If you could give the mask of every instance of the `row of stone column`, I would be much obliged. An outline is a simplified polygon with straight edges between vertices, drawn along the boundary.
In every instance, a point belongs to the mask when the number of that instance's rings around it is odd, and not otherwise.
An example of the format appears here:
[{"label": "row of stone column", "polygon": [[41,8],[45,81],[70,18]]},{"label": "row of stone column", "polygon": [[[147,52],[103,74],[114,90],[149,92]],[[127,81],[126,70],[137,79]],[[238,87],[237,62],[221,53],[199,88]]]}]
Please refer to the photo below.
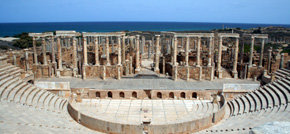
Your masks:
[{"label": "row of stone column", "polygon": [[[251,42],[250,55],[249,63],[249,67],[252,67],[253,61],[253,54],[255,41],[255,37],[252,36],[251,38]],[[261,47],[260,57],[259,62],[259,67],[262,67],[263,56],[264,50],[265,38],[262,38]]]},{"label": "row of stone column", "polygon": [[[233,67],[232,72],[234,76],[234,78],[238,78],[237,66],[238,60],[239,43],[239,38],[236,38],[234,49],[235,50],[234,52]],[[218,53],[217,69],[218,73],[218,77],[221,78],[222,78],[222,69],[221,65],[222,59],[222,51],[223,41],[223,37],[219,37]]]}]

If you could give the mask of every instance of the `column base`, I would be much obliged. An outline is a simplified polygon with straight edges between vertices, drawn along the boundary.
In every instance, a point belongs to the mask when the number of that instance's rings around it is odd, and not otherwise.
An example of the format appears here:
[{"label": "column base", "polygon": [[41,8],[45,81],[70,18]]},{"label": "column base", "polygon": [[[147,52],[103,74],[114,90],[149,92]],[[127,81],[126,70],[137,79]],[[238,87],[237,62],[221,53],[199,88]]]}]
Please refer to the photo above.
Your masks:
[{"label": "column base", "polygon": [[200,80],[202,80],[202,67],[200,66],[199,79]]},{"label": "column base", "polygon": [[178,76],[177,70],[177,66],[174,66],[173,69],[173,78],[171,78],[175,81],[176,81],[178,77],[177,74]]},{"label": "column base", "polygon": [[140,72],[140,68],[136,68],[135,70],[135,74],[139,72]]},{"label": "column base", "polygon": [[82,74],[82,79],[86,79],[86,68],[85,70],[86,65],[83,65]]},{"label": "column base", "polygon": [[154,72],[155,72],[159,74],[160,73],[160,69],[158,68],[154,68]]},{"label": "column base", "polygon": [[121,65],[118,65],[117,69],[118,67],[118,74],[117,79],[120,80],[121,78]]},{"label": "column base", "polygon": [[189,74],[190,76],[189,72],[189,68],[190,67],[186,66],[186,78],[187,82],[189,79]]},{"label": "column base", "polygon": [[57,69],[56,72],[56,77],[60,78],[61,74],[60,73],[61,70]]},{"label": "column base", "polygon": [[77,73],[78,69],[76,68],[74,68],[73,71],[73,77],[77,77]]},{"label": "column base", "polygon": [[102,79],[105,80],[106,80],[106,66],[103,66],[103,74]]},{"label": "column base", "polygon": [[236,71],[231,72],[233,73],[234,80],[235,79],[239,78],[238,77],[238,72]]},{"label": "column base", "polygon": [[222,70],[218,70],[218,78],[223,78],[222,75]]}]

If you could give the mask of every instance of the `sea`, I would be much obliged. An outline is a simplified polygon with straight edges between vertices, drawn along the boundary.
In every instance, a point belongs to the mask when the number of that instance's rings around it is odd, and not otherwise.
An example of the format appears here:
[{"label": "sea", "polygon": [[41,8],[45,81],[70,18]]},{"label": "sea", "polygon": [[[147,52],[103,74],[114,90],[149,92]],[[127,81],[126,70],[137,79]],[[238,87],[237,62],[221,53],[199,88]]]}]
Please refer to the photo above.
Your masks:
[{"label": "sea", "polygon": [[125,31],[123,30],[132,31],[195,31],[208,30],[228,28],[238,28],[245,29],[261,27],[274,26],[279,26],[286,27],[290,28],[290,24],[257,24],[235,23],[216,23],[194,22],[40,22],[35,23],[0,23],[0,37],[9,36],[13,36],[20,33],[25,32],[44,32],[60,30],[74,30],[78,32],[106,32]]}]

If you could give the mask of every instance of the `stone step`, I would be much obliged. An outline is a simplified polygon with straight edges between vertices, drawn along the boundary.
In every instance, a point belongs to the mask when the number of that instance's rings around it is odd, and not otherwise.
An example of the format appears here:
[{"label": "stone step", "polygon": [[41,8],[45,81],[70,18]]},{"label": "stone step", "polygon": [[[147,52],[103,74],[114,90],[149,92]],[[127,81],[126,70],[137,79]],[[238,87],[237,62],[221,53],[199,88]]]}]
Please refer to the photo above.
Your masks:
[{"label": "stone step", "polygon": [[290,74],[290,70],[289,70],[285,68],[281,68],[280,70],[284,70],[283,71],[288,73],[288,76]]},{"label": "stone step", "polygon": [[247,94],[244,96],[240,98],[243,100],[244,104],[244,109],[243,113],[245,113],[246,111],[246,113],[250,111],[250,107],[251,103],[249,101],[247,97],[248,97],[248,94]]},{"label": "stone step", "polygon": [[266,96],[268,106],[267,104],[267,108],[272,107],[273,107],[274,103],[272,98],[269,94],[269,93],[262,89],[259,89],[260,93],[264,94],[264,96]]},{"label": "stone step", "polygon": [[[44,107],[48,109],[49,109],[50,105],[50,103],[53,99],[55,97],[51,92],[47,98],[46,98],[42,104],[43,106]],[[52,109],[51,108],[51,110],[52,110]]]},{"label": "stone step", "polygon": [[30,105],[30,101],[29,101],[31,97],[31,95],[36,89],[34,86],[30,85],[30,88],[29,88],[24,92],[23,93],[20,97],[20,102],[21,104],[25,104]]},{"label": "stone step", "polygon": [[285,77],[285,75],[281,73],[276,71],[275,73],[275,77],[279,77],[277,78],[280,79],[284,77]]},{"label": "stone step", "polygon": [[17,90],[17,91],[13,97],[13,101],[16,102],[20,102],[20,97],[25,91],[26,90],[32,86],[29,84],[28,84],[19,90]]},{"label": "stone step", "polygon": [[254,98],[258,98],[256,99],[257,101],[257,110],[260,110],[267,107],[267,101],[263,95],[259,92],[255,91],[256,92],[252,92],[254,93],[252,94]]},{"label": "stone step", "polygon": [[238,102],[239,109],[238,114],[242,114],[244,111],[244,105],[241,99],[241,97],[237,98],[239,99],[236,99],[237,104]]},{"label": "stone step", "polygon": [[49,93],[44,90],[38,90],[34,98],[33,97],[33,102],[32,102],[34,106],[38,106],[38,104],[43,103],[46,98],[49,94]]},{"label": "stone step", "polygon": [[0,72],[4,71],[8,68],[13,67],[11,64],[3,64],[5,65],[1,65],[0,68]]},{"label": "stone step", "polygon": [[248,96],[245,96],[249,103],[250,103],[249,107],[249,111],[246,112],[251,112],[255,111],[256,103],[255,101],[257,100],[254,100],[250,95],[246,95]]},{"label": "stone step", "polygon": [[289,75],[289,73],[281,69],[280,69],[276,71],[284,75],[285,76]]},{"label": "stone step", "polygon": [[27,83],[23,82],[21,84],[14,88],[8,93],[7,97],[8,101],[13,101],[13,98],[17,92],[23,88],[23,87],[27,85]]},{"label": "stone step", "polygon": [[273,86],[276,86],[281,92],[285,98],[286,102],[286,104],[290,102],[290,101],[289,98],[290,100],[290,95],[287,89],[288,88],[290,88],[283,84],[285,83],[278,81],[277,82],[277,83],[273,83]]},{"label": "stone step", "polygon": [[14,79],[13,78],[9,79],[4,83],[0,86],[0,92],[1,98],[3,93],[5,91],[8,86],[9,88],[9,86],[17,81],[18,81],[18,79]]},{"label": "stone step", "polygon": [[278,89],[281,87],[277,86],[273,85],[275,84],[270,84],[269,87],[270,88],[274,91],[275,91],[276,95],[279,97],[280,103],[279,105],[284,104],[288,103],[287,102],[287,98],[286,100],[287,96],[285,94],[285,97],[282,91],[281,93],[281,89]]},{"label": "stone step", "polygon": [[7,99],[9,93],[15,88],[23,83],[24,82],[22,82],[18,80],[18,81],[15,82],[10,85],[2,92],[0,96],[1,100]]},{"label": "stone step", "polygon": [[9,67],[2,71],[0,71],[0,76],[4,75],[5,74],[9,74],[15,71],[19,70],[20,69],[12,66],[10,67]]},{"label": "stone step", "polygon": [[267,86],[266,85],[263,89],[268,92],[269,92],[269,94],[271,97],[273,101],[273,105],[274,103],[273,107],[276,106],[278,106],[280,101],[279,98],[279,96],[278,96]]}]

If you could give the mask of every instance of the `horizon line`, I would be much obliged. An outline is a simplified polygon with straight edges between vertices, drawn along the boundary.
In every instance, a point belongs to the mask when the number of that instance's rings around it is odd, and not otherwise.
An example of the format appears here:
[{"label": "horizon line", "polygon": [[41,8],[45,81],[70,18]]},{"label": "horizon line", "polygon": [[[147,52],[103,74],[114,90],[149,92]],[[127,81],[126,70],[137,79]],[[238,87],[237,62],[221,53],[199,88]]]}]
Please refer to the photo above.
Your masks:
[{"label": "horizon line", "polygon": [[8,24],[15,23],[15,24],[20,23],[84,23],[95,22],[99,23],[104,22],[110,23],[114,22],[112,23],[119,22],[127,22],[131,23],[129,22],[136,23],[145,23],[143,22],[148,23],[212,23],[229,24],[254,24],[271,25],[290,25],[290,24],[277,24],[271,23],[273,24],[269,23],[245,23],[229,22],[199,22],[183,21],[51,21],[43,22],[39,21],[35,21],[33,22],[0,22],[0,24],[6,24],[4,23]]}]

